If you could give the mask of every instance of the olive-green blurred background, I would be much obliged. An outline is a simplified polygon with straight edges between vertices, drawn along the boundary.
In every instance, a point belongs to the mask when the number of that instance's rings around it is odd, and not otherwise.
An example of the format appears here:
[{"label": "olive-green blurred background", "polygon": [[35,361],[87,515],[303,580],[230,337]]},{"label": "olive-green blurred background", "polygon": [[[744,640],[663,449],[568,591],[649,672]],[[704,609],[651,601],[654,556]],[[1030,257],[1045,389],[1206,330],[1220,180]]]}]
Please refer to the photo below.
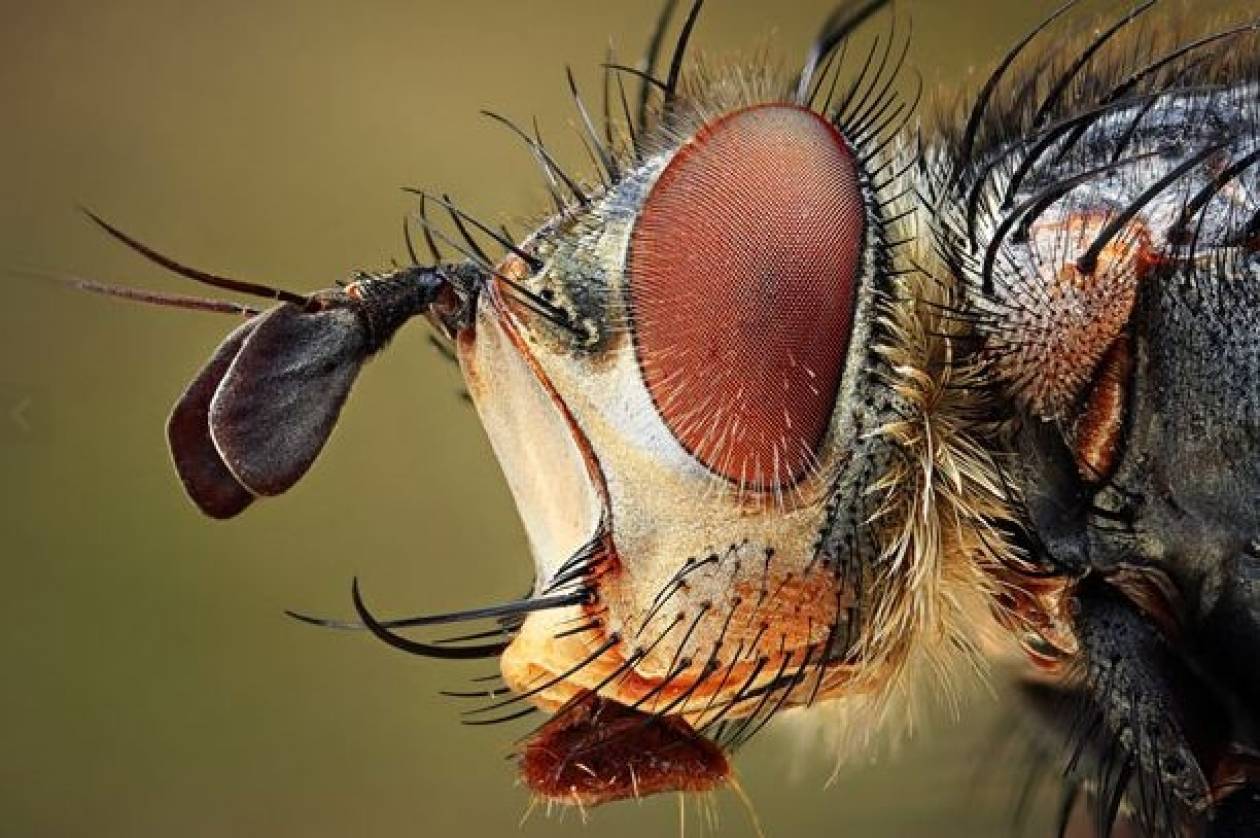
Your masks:
[{"label": "olive-green blurred background", "polygon": [[[411,326],[366,370],[326,453],[297,489],[226,524],[203,519],[185,499],[167,460],[162,424],[174,398],[234,321],[221,316],[146,308],[77,293],[4,272],[0,324],[0,659],[0,835],[120,835],[489,836],[515,834],[527,802],[505,757],[525,724],[476,729],[459,725],[460,702],[437,695],[493,668],[410,659],[362,635],[321,632],[282,617],[284,607],[345,615],[354,574],[381,614],[445,610],[503,600],[524,590],[531,570],[513,508],[473,413],[458,399],[458,376]],[[581,162],[562,73],[568,62],[591,91],[610,35],[629,61],[643,45],[656,2],[462,0],[168,3],[134,0],[95,2],[4,3],[0,27],[0,267],[74,273],[149,287],[190,290],[104,238],[73,211],[80,202],[197,266],[308,290],[403,255],[399,218],[412,205],[397,189],[410,183],[450,191],[472,209],[499,221],[528,217],[541,207],[538,177],[522,147],[477,113],[482,107],[540,121],[566,160]],[[849,769],[827,790],[828,761],[807,756],[783,733],[762,736],[737,759],[743,782],[769,835],[1006,835],[1020,763],[983,765],[992,714],[983,701],[965,725],[916,743],[898,761]],[[914,62],[932,89],[984,68],[1050,4],[922,0],[900,4],[915,20]],[[702,16],[696,40],[704,50],[753,50],[769,41],[778,55],[796,60],[834,0],[714,0]],[[587,829],[603,837],[677,834],[677,801],[669,798],[597,811]],[[525,835],[586,835],[576,814],[548,819],[537,813],[519,829]],[[749,822],[728,793],[717,798],[725,835],[751,834]]]}]

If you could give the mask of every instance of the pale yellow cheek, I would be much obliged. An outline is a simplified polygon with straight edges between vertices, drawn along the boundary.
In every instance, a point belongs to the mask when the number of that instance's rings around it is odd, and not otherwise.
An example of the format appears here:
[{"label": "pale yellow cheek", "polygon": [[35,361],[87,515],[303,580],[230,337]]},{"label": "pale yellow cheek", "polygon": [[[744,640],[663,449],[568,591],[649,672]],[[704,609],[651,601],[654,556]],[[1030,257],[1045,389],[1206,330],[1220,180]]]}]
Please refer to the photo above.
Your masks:
[{"label": "pale yellow cheek", "polygon": [[539,578],[548,579],[559,565],[587,542],[598,529],[602,504],[590,464],[562,408],[531,366],[510,326],[505,326],[498,311],[487,302],[480,307],[474,329],[460,337],[459,354],[467,386],[509,487],[531,547]]}]

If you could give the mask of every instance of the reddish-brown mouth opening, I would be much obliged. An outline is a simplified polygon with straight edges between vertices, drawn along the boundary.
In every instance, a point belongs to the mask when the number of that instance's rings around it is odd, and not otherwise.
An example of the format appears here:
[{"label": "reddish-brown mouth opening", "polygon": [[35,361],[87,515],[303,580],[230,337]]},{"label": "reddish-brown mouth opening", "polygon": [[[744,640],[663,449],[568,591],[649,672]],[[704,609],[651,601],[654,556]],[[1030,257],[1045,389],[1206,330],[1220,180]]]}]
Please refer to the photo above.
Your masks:
[{"label": "reddish-brown mouth opening", "polygon": [[615,801],[667,792],[701,793],[718,790],[730,781],[731,767],[723,750],[680,717],[651,715],[588,692],[572,700],[530,736],[518,754],[520,777],[532,793],[545,801],[588,807]]}]

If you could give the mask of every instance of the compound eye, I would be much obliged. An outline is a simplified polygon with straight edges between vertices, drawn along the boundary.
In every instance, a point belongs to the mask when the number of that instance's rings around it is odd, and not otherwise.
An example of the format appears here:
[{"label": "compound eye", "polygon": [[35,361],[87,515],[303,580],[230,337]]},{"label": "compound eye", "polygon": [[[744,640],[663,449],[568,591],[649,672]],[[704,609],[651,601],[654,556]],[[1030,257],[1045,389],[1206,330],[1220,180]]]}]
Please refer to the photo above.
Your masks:
[{"label": "compound eye", "polygon": [[741,110],[708,124],[675,154],[648,196],[631,239],[628,264],[629,299],[638,358],[645,384],[665,425],[683,447],[710,471],[752,490],[772,490],[795,483],[810,471],[826,439],[852,331],[856,285],[864,249],[866,214],[858,164],[846,139],[822,117],[802,107],[772,104]]}]

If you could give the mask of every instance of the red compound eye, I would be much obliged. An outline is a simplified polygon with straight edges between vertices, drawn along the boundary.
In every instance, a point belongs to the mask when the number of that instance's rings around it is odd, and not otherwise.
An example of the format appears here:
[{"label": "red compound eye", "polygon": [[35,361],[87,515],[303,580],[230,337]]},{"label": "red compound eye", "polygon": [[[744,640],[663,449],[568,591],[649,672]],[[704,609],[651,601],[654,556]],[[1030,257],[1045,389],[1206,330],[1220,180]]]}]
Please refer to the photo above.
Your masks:
[{"label": "red compound eye", "polygon": [[790,105],[762,105],[733,113],[705,127],[669,162],[646,201],[633,234],[629,256],[629,293],[638,357],[645,383],[663,420],[678,441],[710,470],[751,489],[771,489],[798,481],[815,461],[831,420],[851,332],[857,276],[864,244],[866,215],[855,156],[841,134],[816,113]]}]

